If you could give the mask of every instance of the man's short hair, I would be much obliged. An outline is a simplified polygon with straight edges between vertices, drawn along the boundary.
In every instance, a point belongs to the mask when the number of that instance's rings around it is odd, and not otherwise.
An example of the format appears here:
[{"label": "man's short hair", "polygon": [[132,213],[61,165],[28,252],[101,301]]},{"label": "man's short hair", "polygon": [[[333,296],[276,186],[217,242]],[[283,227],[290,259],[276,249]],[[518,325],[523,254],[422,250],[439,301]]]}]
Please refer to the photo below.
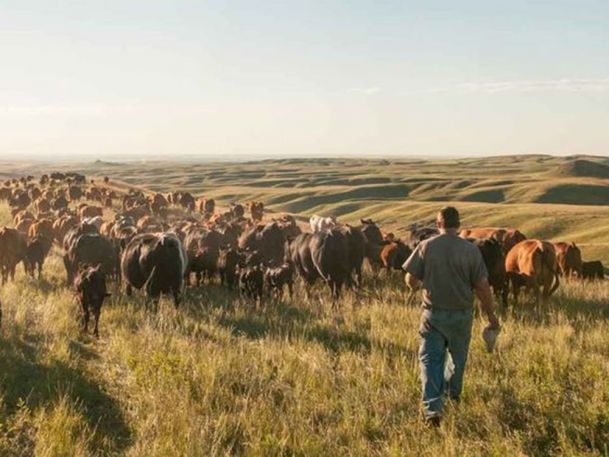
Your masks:
[{"label": "man's short hair", "polygon": [[454,207],[448,206],[441,209],[438,214],[438,218],[444,222],[444,228],[459,228],[460,224],[460,219],[458,210]]}]

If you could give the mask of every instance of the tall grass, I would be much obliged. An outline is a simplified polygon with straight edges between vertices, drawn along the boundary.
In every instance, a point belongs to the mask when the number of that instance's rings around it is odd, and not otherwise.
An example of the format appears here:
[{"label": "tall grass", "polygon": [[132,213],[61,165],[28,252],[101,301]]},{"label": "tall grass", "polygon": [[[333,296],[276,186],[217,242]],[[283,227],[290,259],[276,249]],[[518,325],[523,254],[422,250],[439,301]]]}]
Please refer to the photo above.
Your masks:
[{"label": "tall grass", "polygon": [[503,313],[504,328],[495,354],[486,354],[479,336],[484,323],[477,318],[462,403],[449,406],[441,429],[429,429],[422,425],[417,361],[419,308],[406,306],[400,277],[377,279],[366,277],[366,289],[359,294],[347,291],[337,311],[331,309],[328,291],[318,285],[308,302],[300,289],[295,299],[268,303],[260,310],[215,284],[189,291],[183,307],[176,311],[170,302],[162,301],[158,314],[144,313],[141,297],[126,298],[118,290],[102,312],[99,340],[79,332],[78,309],[72,293],[64,287],[64,271],[56,252],[47,264],[42,282],[25,277],[21,269],[15,282],[0,288],[4,314],[0,342],[0,455],[126,455],[130,456],[219,455],[569,455],[585,453],[600,455],[609,453],[609,289],[606,284],[564,284],[547,308],[536,311],[523,302]]},{"label": "tall grass", "polygon": [[[477,317],[462,403],[448,406],[443,426],[438,430],[425,428],[421,420],[419,374],[417,361],[419,308],[406,305],[400,276],[374,278],[367,274],[365,287],[360,293],[346,292],[337,311],[330,307],[328,291],[319,284],[307,301],[300,286],[294,299],[268,303],[260,310],[214,283],[188,292],[183,307],[176,311],[170,302],[162,302],[158,314],[145,313],[141,297],[128,298],[117,289],[102,310],[99,340],[79,332],[79,310],[73,294],[65,285],[65,274],[58,249],[47,262],[42,281],[26,278],[20,266],[16,281],[0,287],[3,315],[0,337],[0,455],[80,456],[85,455],[165,456],[190,455],[541,455],[609,454],[609,285],[565,282],[547,307],[536,311],[524,301],[501,312],[504,329],[495,354],[485,353],[480,335],[484,322]],[[11,222],[7,205],[0,205],[0,226]]]}]

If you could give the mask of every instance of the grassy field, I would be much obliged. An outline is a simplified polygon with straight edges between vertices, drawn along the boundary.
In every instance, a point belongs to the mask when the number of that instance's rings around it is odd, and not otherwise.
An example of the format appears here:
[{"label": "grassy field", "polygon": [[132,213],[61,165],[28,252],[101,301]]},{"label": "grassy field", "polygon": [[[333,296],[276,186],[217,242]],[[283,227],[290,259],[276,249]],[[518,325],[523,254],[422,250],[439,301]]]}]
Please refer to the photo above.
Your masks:
[{"label": "grassy field", "polygon": [[[259,310],[215,284],[189,291],[183,308],[177,311],[164,300],[157,315],[144,313],[141,297],[127,298],[112,286],[113,297],[102,310],[99,341],[78,331],[78,308],[73,293],[65,287],[65,273],[57,250],[49,260],[41,282],[24,276],[20,266],[17,280],[0,288],[3,312],[0,346],[0,455],[80,456],[91,455],[167,456],[183,455],[609,455],[609,285],[563,283],[554,298],[539,312],[522,302],[501,313],[504,327],[496,354],[485,353],[480,335],[484,322],[476,318],[462,404],[448,406],[446,420],[439,430],[425,428],[421,421],[417,355],[419,308],[405,305],[403,282],[399,276],[375,278],[367,273],[362,293],[347,292],[336,312],[330,307],[328,291],[318,285],[309,301],[298,287],[295,299],[270,302]],[[116,186],[132,185],[155,190],[184,189],[216,197],[225,203],[233,199],[261,198],[275,212],[335,214],[347,222],[369,215],[400,234],[413,222],[428,220],[445,201],[457,201],[466,223],[520,226],[529,236],[572,239],[582,244],[585,256],[609,261],[609,207],[582,198],[583,205],[570,204],[578,195],[562,190],[564,201],[553,204],[535,201],[541,189],[560,185],[607,186],[606,178],[580,176],[582,167],[563,159],[532,156],[518,163],[505,159],[428,163],[412,161],[390,166],[382,161],[285,161],[244,164],[146,165],[76,164],[71,167],[116,179]],[[503,200],[494,203],[463,198],[473,188],[494,196],[504,180]],[[6,173],[45,169],[41,164],[7,165]],[[0,205],[0,226],[9,221],[8,207]]]}]

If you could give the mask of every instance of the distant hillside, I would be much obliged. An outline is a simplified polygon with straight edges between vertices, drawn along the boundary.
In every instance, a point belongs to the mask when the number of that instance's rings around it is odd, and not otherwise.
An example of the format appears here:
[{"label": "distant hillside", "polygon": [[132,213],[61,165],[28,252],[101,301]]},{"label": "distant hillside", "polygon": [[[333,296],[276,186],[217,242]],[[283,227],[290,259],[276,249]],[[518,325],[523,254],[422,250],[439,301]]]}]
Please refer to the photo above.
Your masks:
[{"label": "distant hillside", "polygon": [[577,177],[600,178],[609,179],[609,166],[594,161],[582,159],[577,159],[560,164],[557,169],[550,172],[551,175],[561,177]]}]

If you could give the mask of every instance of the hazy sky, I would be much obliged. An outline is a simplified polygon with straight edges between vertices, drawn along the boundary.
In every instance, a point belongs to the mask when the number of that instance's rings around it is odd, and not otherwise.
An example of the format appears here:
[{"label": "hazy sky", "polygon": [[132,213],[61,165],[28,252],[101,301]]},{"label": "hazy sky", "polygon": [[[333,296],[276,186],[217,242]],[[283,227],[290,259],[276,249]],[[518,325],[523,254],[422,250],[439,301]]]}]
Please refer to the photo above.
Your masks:
[{"label": "hazy sky", "polygon": [[228,159],[248,155],[468,155],[510,153],[576,153],[609,154],[609,0],[536,1],[504,0],[386,1],[378,0],[188,1],[122,1],[0,0],[0,156],[59,156],[84,154],[96,156],[202,154]]}]

